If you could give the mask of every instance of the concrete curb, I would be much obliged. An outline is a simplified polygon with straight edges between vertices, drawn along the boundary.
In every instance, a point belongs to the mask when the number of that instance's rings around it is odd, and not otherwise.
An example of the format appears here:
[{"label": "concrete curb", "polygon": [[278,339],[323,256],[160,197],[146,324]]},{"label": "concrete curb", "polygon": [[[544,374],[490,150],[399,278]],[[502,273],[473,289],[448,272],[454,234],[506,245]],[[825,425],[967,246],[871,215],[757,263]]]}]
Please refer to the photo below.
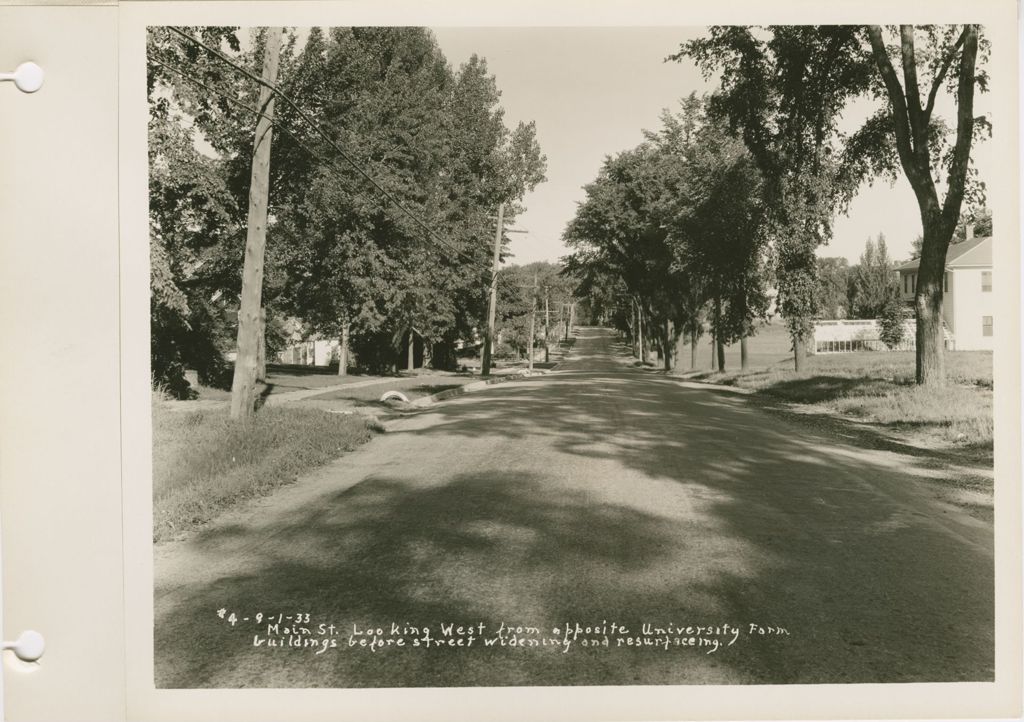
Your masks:
[{"label": "concrete curb", "polygon": [[512,381],[527,379],[548,374],[549,370],[535,370],[532,375],[524,371],[469,383],[454,389],[449,389],[430,396],[422,397],[411,402],[410,406],[418,408],[426,408],[434,405],[438,402],[484,389],[489,386]]},{"label": "concrete curb", "polygon": [[[340,384],[335,384],[318,388],[299,390],[268,395],[263,405],[278,404],[304,400],[325,394],[340,392],[350,389],[362,388],[374,386],[380,386],[388,390],[386,386],[398,380],[404,380],[420,377],[414,376],[384,377]],[[443,376],[436,376],[425,374],[421,377],[425,379],[434,378],[447,378]]]},{"label": "concrete curb", "polygon": [[755,390],[738,387],[696,381],[682,380],[670,377],[664,377],[672,381],[678,385],[688,388],[714,390],[743,395],[751,395],[755,393]]},{"label": "concrete curb", "polygon": [[311,389],[305,389],[277,394],[269,393],[263,405],[268,405],[298,401],[324,394],[332,393],[349,389],[360,388],[377,385],[384,385],[394,381],[389,378],[382,378],[327,386]]}]

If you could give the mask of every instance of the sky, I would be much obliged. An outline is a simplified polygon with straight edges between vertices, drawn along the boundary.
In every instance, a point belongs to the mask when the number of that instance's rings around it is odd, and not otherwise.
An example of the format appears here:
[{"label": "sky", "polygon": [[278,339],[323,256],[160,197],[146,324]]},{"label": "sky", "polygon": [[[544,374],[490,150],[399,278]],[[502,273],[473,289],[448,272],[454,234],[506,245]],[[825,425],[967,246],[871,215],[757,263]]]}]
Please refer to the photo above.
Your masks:
[{"label": "sky", "polygon": [[[642,129],[657,129],[663,108],[677,109],[679,100],[692,92],[711,92],[717,80],[705,81],[691,62],[664,62],[665,57],[678,50],[680,43],[703,34],[703,28],[683,27],[629,28],[432,28],[444,55],[455,68],[475,53],[485,58],[501,92],[507,126],[522,121],[536,120],[538,141],[547,158],[547,180],[525,198],[526,212],[517,219],[516,227],[529,232],[510,236],[513,262],[554,261],[568,253],[560,237],[584,195],[582,187],[594,179],[605,156],[633,147],[643,141]],[[833,240],[818,255],[844,257],[855,264],[868,238],[884,234],[892,257],[905,260],[922,228],[917,203],[908,182],[902,176],[893,186],[883,179],[862,188],[846,216],[836,217]],[[992,141],[975,148],[974,157],[984,180],[991,163]],[[976,112],[985,112],[983,96],[976,101]],[[867,104],[852,111],[852,115],[867,114]],[[952,109],[951,101],[937,106],[937,112]]]}]

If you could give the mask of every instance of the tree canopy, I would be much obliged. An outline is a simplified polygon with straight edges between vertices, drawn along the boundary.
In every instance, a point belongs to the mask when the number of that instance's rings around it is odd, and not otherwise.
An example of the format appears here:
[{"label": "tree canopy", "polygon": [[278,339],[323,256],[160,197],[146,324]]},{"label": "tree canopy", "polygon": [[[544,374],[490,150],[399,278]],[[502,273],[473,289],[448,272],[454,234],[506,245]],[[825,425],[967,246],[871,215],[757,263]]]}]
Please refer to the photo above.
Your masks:
[{"label": "tree canopy", "polygon": [[[745,146],[706,112],[704,101],[692,95],[681,101],[679,113],[663,112],[661,128],[647,133],[642,145],[607,158],[596,180],[585,188],[586,198],[565,230],[564,238],[574,253],[566,263],[581,279],[578,295],[594,294],[598,289],[615,289],[618,312],[611,315],[625,330],[632,330],[633,307],[660,349],[666,368],[671,368],[676,340],[684,331],[693,343],[702,331],[706,315],[718,342],[727,344],[752,332],[754,319],[765,315],[768,303],[765,285],[764,208],[761,202],[761,176]],[[607,307],[612,301],[604,291],[600,302]]]},{"label": "tree canopy", "polygon": [[[496,82],[479,56],[453,70],[426,28],[368,27],[288,32],[277,85],[331,141],[327,142],[289,103],[278,103],[271,163],[270,207],[263,303],[271,319],[297,318],[307,332],[324,337],[346,330],[390,345],[397,359],[399,340],[410,328],[434,346],[437,363],[454,363],[454,345],[483,323],[496,207],[505,202],[507,219],[513,220],[526,193],[544,180],[545,163],[532,122],[506,127]],[[154,375],[166,383],[177,383],[183,365],[196,366],[199,358],[186,337],[193,332],[208,341],[211,359],[230,349],[231,315],[239,289],[251,149],[256,117],[256,83],[165,28],[152,28],[149,34],[149,66]],[[182,28],[186,32],[255,73],[263,43],[258,31],[247,37],[236,28]]]}]

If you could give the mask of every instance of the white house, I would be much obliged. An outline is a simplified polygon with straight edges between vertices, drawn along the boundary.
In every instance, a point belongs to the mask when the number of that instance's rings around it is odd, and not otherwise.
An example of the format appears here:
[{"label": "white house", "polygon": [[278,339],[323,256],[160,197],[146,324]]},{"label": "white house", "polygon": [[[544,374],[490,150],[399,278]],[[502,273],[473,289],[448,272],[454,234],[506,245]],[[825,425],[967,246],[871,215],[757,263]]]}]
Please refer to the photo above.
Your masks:
[{"label": "white house", "polygon": [[[952,342],[948,347],[958,350],[993,350],[993,332],[994,302],[992,290],[992,237],[974,237],[972,229],[968,225],[968,237],[964,240],[950,245],[947,251],[942,313],[944,322]],[[916,290],[918,263],[916,259],[896,267],[900,276],[900,291],[902,299],[908,303],[913,303]]]}]

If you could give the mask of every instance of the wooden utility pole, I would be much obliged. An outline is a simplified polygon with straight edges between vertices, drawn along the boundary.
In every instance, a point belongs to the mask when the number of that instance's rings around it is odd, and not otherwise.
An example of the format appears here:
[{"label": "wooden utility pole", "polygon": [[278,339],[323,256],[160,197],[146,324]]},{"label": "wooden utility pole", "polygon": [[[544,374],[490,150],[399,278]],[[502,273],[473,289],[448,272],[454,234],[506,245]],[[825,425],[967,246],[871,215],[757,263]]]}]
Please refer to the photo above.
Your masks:
[{"label": "wooden utility pole", "polygon": [[490,374],[496,310],[496,298],[501,246],[503,231],[503,225],[504,203],[499,205],[494,245],[492,275],[490,290],[488,313],[488,323],[486,331],[482,356],[482,375],[486,376]]},{"label": "wooden utility pole", "polygon": [[528,364],[528,370],[532,373],[534,366],[534,349],[535,327],[537,300],[537,274],[535,273],[533,289],[530,326],[528,345],[528,353],[529,357]]},{"label": "wooden utility pole", "polygon": [[547,286],[545,286],[545,316],[544,335],[545,357],[544,356],[545,363],[549,363],[549,290]]},{"label": "wooden utility pole", "polygon": [[256,377],[257,381],[264,382],[266,379],[266,337],[265,333],[266,327],[266,312],[264,308],[261,308],[259,314],[259,320],[257,342],[257,370]]},{"label": "wooden utility pole", "polygon": [[269,177],[274,108],[274,96],[268,85],[273,85],[277,77],[283,27],[271,27],[266,29],[262,78],[267,85],[260,86],[259,107],[264,112],[257,120],[251,174],[246,242],[242,280],[237,341],[237,352],[232,386],[231,417],[235,419],[249,419],[255,411],[258,344],[268,207]]}]

